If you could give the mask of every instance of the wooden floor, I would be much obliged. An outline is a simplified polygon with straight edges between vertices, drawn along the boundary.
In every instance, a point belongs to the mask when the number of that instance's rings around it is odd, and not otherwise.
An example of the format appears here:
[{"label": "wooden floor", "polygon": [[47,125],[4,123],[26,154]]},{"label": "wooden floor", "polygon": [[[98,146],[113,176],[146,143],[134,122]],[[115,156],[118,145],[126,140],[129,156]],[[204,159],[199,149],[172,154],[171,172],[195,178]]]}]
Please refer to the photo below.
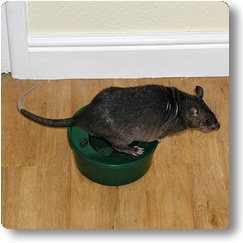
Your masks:
[{"label": "wooden floor", "polygon": [[128,80],[69,80],[45,81],[24,99],[23,104],[27,109],[39,115],[51,118],[62,118],[71,116],[80,108],[91,101],[94,95],[104,88],[114,85],[123,87],[150,84],[159,84],[176,87],[193,95],[196,84],[204,88],[206,102],[216,115],[221,127],[218,131],[206,133],[196,130],[189,130],[181,134],[165,138],[159,145],[154,155],[152,166],[145,176],[131,184],[119,187],[112,187],[104,186],[94,183],[83,176],[76,167],[72,152],[68,143],[66,129],[45,127],[30,121],[21,115],[17,110],[17,101],[21,94],[37,82],[32,80],[15,80],[9,75],[3,74],[1,83],[2,87],[2,149],[2,210],[1,221],[4,227],[19,229],[64,229],[68,228],[91,229],[218,229],[225,228],[229,221],[229,81],[228,77],[218,78],[175,78]]}]

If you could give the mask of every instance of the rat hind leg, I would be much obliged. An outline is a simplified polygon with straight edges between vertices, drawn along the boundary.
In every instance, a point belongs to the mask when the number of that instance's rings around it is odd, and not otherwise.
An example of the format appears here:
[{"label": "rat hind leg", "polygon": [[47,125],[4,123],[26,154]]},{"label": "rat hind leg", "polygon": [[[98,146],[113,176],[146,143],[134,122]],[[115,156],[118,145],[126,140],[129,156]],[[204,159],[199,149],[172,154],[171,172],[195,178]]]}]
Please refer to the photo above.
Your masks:
[{"label": "rat hind leg", "polygon": [[142,155],[144,153],[144,149],[137,146],[132,147],[128,145],[127,144],[110,142],[112,147],[116,150],[123,153],[135,155],[134,156]]},{"label": "rat hind leg", "polygon": [[116,150],[123,153],[135,155],[134,156],[142,155],[144,153],[144,149],[137,146],[131,147],[127,145],[112,145],[114,144],[110,145]]},{"label": "rat hind leg", "polygon": [[109,142],[111,145],[111,147],[119,152],[127,154],[130,154],[136,156],[141,155],[144,153],[144,149],[137,146],[129,146],[134,140],[133,138],[129,137],[129,138],[122,136],[120,136],[120,134],[115,135],[117,136],[104,136],[103,134],[102,138]]}]

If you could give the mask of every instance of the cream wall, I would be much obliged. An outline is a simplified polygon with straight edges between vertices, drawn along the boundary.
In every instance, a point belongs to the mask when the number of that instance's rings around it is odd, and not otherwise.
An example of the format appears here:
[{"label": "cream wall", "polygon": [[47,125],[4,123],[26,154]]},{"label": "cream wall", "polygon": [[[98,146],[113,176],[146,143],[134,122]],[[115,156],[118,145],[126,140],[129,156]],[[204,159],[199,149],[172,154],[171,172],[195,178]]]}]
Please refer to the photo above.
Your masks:
[{"label": "cream wall", "polygon": [[26,2],[28,32],[31,34],[70,34],[93,33],[147,33],[170,32],[205,31],[229,31],[229,10],[227,4],[223,2],[196,2],[191,1],[185,2],[157,2],[153,1],[137,2],[133,1],[129,2],[122,2],[118,1],[108,2]]}]

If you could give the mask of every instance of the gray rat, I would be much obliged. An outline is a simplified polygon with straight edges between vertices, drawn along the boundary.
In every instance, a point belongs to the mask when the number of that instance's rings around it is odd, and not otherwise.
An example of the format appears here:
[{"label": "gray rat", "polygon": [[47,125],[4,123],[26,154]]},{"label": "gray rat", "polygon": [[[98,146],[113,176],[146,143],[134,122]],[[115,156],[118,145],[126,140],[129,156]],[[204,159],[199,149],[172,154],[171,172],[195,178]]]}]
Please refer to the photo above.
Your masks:
[{"label": "gray rat", "polygon": [[23,98],[39,84],[38,82],[36,85],[22,95],[18,102],[18,110],[26,117],[34,121],[44,125],[56,127],[80,127],[92,136],[102,138],[109,142],[114,149],[120,152],[130,154],[137,156],[143,153],[143,149],[137,146],[132,147],[128,145],[134,141],[140,141],[149,142],[161,139],[168,135],[180,132],[188,128],[195,128],[204,131],[210,131],[215,129],[219,129],[220,126],[214,114],[202,99],[204,94],[203,88],[199,86],[195,87],[196,95],[191,95],[172,87],[167,87],[159,85],[149,85],[125,88],[115,87],[106,88],[96,95],[88,106],[78,114],[70,118],[64,119],[49,119],[38,116],[27,111],[22,107],[21,102]]}]

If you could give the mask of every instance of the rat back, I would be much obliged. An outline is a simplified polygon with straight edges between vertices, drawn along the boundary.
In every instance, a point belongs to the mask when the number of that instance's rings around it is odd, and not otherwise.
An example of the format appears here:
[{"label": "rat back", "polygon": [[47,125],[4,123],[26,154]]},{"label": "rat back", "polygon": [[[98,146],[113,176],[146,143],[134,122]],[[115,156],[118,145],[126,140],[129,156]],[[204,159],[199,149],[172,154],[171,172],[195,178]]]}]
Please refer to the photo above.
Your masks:
[{"label": "rat back", "polygon": [[161,137],[161,131],[163,127],[168,130],[168,124],[171,124],[172,120],[177,120],[177,113],[180,111],[176,97],[178,90],[174,88],[160,86],[158,85],[148,85],[146,86],[142,86],[127,88],[112,87],[104,90],[97,95],[83,112],[79,114],[76,125],[81,127],[92,135],[105,138],[109,141],[109,138],[116,138],[125,141],[129,143],[135,140],[138,141],[153,141]]}]

